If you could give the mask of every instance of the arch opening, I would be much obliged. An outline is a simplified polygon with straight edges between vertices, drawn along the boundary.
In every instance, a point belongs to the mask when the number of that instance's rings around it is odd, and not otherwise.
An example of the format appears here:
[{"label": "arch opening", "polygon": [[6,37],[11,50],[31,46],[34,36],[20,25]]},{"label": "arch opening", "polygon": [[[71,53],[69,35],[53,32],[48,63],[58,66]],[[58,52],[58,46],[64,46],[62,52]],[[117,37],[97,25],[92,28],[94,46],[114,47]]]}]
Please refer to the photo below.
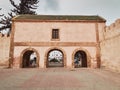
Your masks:
[{"label": "arch opening", "polygon": [[36,57],[38,57],[36,52],[32,50],[28,50],[23,53],[22,62],[22,68],[34,68],[38,67],[38,58]]},{"label": "arch opening", "polygon": [[76,68],[87,67],[88,66],[87,63],[87,55],[84,51],[80,50],[76,52],[74,56],[74,67]]},{"label": "arch opening", "polygon": [[52,49],[54,50],[50,50],[47,55],[47,65],[46,63],[47,67],[64,67],[64,55],[62,51],[57,49]]}]

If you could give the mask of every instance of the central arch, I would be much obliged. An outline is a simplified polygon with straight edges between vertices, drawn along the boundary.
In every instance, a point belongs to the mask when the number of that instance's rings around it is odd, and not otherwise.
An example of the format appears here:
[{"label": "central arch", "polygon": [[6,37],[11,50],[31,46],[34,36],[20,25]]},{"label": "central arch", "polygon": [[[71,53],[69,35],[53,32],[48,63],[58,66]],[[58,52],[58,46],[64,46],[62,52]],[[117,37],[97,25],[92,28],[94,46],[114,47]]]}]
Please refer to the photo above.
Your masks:
[{"label": "central arch", "polygon": [[65,67],[66,65],[66,55],[64,51],[65,50],[63,50],[59,48],[51,48],[48,50],[47,51],[45,55],[45,60],[46,58],[45,62],[45,66],[48,67]]}]

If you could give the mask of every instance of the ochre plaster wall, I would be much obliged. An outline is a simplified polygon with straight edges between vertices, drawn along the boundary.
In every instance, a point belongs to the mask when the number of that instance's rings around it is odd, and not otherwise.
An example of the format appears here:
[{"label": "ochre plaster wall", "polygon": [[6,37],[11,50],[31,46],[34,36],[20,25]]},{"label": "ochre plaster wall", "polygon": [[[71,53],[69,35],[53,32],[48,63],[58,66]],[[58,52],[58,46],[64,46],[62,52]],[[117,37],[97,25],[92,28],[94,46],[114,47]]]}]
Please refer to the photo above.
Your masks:
[{"label": "ochre plaster wall", "polygon": [[[87,58],[90,64],[89,68],[90,67],[95,68],[97,67],[97,56],[98,52],[97,47],[98,43],[97,38],[99,36],[95,36],[97,35],[96,30],[98,30],[98,35],[99,33],[99,32],[103,31],[105,23],[89,22],[14,22],[14,31],[15,29],[14,37],[14,41],[15,45],[14,49],[14,53],[13,57],[14,57],[13,63],[13,67],[20,67],[21,57],[20,59],[21,53],[21,52],[27,48],[33,48],[37,50],[39,54],[39,67],[43,68],[46,67],[46,61],[45,63],[47,56],[47,52],[49,49],[56,48],[62,50],[65,55],[65,67],[72,67],[73,63],[74,52],[78,50],[82,50],[86,53],[88,58]],[[52,29],[59,29],[60,33],[60,36],[59,40],[55,41],[54,42],[51,38],[52,34]]]},{"label": "ochre plaster wall", "polygon": [[2,35],[0,32],[0,66],[7,66],[8,68],[9,64],[9,58],[10,44],[10,37],[7,37],[7,35],[3,36]]},{"label": "ochre plaster wall", "polygon": [[120,72],[120,19],[116,20],[116,22],[112,24],[111,25],[106,27],[103,33],[103,40],[101,42],[101,58],[102,62],[101,60],[102,65],[101,66],[110,70],[116,71]]},{"label": "ochre plaster wall", "polygon": [[50,42],[51,40],[52,29],[59,29],[60,31],[60,41],[63,42],[96,42],[96,32],[95,23],[80,23],[64,22],[60,23],[56,22],[15,22],[15,37],[14,41],[17,42]]},{"label": "ochre plaster wall", "polygon": [[95,63],[94,60],[96,56],[96,48],[94,47],[56,47],[58,46],[54,47],[38,47],[32,46],[34,47],[23,46],[25,47],[21,46],[19,47],[15,47],[14,51],[14,55],[13,68],[20,68],[20,64],[22,59],[21,58],[21,57],[23,50],[27,49],[30,50],[33,48],[39,53],[39,67],[41,68],[45,68],[46,67],[45,62],[47,60],[47,56],[45,55],[47,55],[49,50],[58,49],[62,51],[64,55],[65,59],[66,66],[65,67],[71,68],[72,67],[73,59],[74,56],[73,53],[75,50],[81,50],[85,51],[89,58],[91,65],[90,67],[95,67]]}]

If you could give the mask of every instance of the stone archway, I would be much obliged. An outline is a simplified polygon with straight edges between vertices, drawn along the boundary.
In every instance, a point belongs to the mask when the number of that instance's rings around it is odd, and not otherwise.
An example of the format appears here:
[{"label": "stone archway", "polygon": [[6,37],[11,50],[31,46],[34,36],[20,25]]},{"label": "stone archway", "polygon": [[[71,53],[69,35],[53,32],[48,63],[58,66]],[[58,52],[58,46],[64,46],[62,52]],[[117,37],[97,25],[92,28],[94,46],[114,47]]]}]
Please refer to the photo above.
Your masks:
[{"label": "stone archway", "polygon": [[[73,67],[90,67],[91,66],[91,57],[89,53],[86,49],[83,49],[83,48],[78,48],[78,49],[74,50],[73,54],[72,54],[72,65]],[[78,66],[76,66],[78,64]],[[75,64],[77,64],[75,65]],[[77,61],[77,62],[76,62]],[[79,64],[78,63],[79,63]]]},{"label": "stone archway", "polygon": [[32,68],[39,67],[39,53],[37,52],[38,51],[33,48],[28,48],[24,50],[23,50],[21,54],[20,67],[23,68]]},{"label": "stone archway", "polygon": [[[45,64],[44,62],[45,66],[46,67],[66,67],[66,54],[64,50],[60,48],[50,48],[50,50],[49,48],[45,54]],[[53,55],[53,56],[50,55],[54,54]]]}]

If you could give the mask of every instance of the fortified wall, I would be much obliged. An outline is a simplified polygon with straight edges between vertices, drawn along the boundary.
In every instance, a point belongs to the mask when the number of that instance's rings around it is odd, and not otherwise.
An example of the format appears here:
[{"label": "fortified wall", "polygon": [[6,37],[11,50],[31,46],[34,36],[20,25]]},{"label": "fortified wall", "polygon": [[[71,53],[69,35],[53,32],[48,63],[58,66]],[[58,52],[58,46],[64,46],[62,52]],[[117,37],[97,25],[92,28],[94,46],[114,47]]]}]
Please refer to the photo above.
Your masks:
[{"label": "fortified wall", "polygon": [[[101,67],[102,67],[115,71],[120,72],[120,19],[119,19],[115,21],[116,22],[110,25],[111,26],[106,26],[104,30],[100,34],[101,40],[100,38],[101,42],[100,40],[101,54]],[[3,36],[2,35],[0,32],[0,66],[8,66],[9,64],[9,60],[10,44],[10,35],[8,38],[7,35]]]},{"label": "fortified wall", "polygon": [[9,64],[9,59],[10,45],[10,36],[4,35],[3,37],[1,33],[0,32],[0,66],[7,66],[8,68]]},{"label": "fortified wall", "polygon": [[116,23],[111,24],[110,26],[106,26],[103,32],[103,40],[102,40],[100,45],[101,47],[101,67],[102,67],[115,71],[120,72],[120,19],[118,19],[114,22]]}]

